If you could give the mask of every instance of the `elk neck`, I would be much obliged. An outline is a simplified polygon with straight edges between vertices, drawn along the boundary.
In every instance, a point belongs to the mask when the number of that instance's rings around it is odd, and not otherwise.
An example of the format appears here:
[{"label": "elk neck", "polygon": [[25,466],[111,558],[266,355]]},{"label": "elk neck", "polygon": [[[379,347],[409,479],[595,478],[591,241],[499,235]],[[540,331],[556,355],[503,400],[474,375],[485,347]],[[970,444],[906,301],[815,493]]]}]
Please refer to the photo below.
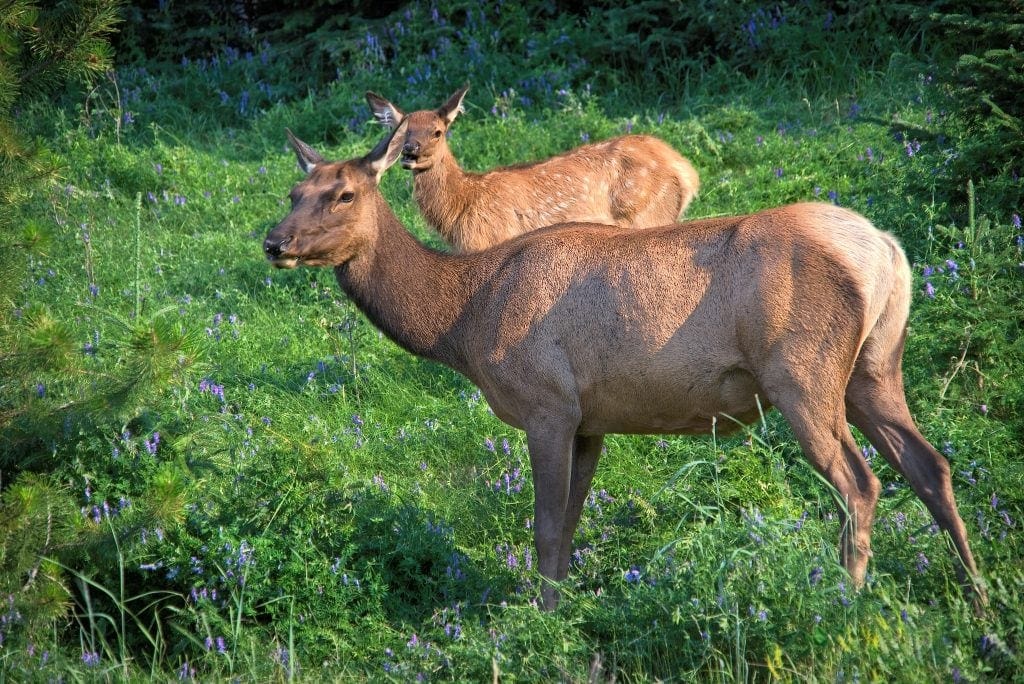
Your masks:
[{"label": "elk neck", "polygon": [[341,288],[375,326],[396,343],[413,354],[440,362],[462,372],[465,368],[459,326],[473,293],[471,264],[472,258],[438,252],[421,244],[405,229],[379,194],[374,209],[375,230],[365,247],[350,260],[335,267],[335,274]]},{"label": "elk neck", "polygon": [[431,167],[413,174],[415,200],[425,219],[448,244],[461,244],[456,233],[461,222],[460,218],[478,191],[471,176],[462,169],[446,144],[435,153],[436,157]]}]

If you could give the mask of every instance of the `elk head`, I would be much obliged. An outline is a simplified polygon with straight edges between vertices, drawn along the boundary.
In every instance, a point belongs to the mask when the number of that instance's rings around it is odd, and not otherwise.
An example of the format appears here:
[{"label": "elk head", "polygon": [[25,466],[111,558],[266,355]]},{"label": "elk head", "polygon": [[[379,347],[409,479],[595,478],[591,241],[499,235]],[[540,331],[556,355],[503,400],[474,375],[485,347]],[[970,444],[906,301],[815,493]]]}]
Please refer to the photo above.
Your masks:
[{"label": "elk head", "polygon": [[462,102],[469,88],[468,84],[455,92],[444,105],[433,111],[428,110],[418,111],[407,115],[392,103],[379,95],[371,92],[366,92],[366,98],[375,118],[381,123],[395,130],[404,121],[408,121],[408,127],[403,140],[401,162],[403,167],[415,171],[421,171],[430,168],[437,157],[447,152],[446,134],[450,126],[460,112],[464,111]]},{"label": "elk head", "polygon": [[308,175],[290,191],[291,211],[266,237],[263,248],[272,265],[278,268],[293,268],[299,265],[314,266],[338,266],[352,259],[373,237],[372,232],[376,224],[375,215],[381,200],[378,189],[380,177],[397,159],[401,152],[405,126],[399,126],[364,157],[341,162],[330,162],[286,129],[288,139],[295,152],[300,168]]}]

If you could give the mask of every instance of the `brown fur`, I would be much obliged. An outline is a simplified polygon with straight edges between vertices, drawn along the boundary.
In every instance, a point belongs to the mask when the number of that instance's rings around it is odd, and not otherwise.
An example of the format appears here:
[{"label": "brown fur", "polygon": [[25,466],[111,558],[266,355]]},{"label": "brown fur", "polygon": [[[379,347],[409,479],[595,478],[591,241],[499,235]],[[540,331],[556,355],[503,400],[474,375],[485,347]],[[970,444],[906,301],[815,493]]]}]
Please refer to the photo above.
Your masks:
[{"label": "brown fur", "polygon": [[[308,177],[292,190],[293,210],[266,238],[265,250],[275,266],[332,266],[342,288],[378,327],[407,350],[458,369],[480,387],[497,417],[526,431],[535,488],[535,531],[540,573],[553,581],[566,578],[574,533],[606,433],[704,433],[729,430],[757,418],[760,407],[778,406],[811,462],[835,488],[842,500],[840,555],[855,584],[862,583],[870,550],[870,533],[880,486],[852,437],[847,419],[861,429],[889,462],[904,475],[953,542],[965,587],[976,581],[977,571],[953,495],[949,466],[915,427],[904,398],[901,361],[911,291],[908,261],[895,240],[852,211],[825,204],[796,204],[743,216],[694,221],[637,231],[581,222],[537,231],[474,254],[450,255],[426,249],[402,227],[376,188],[380,175],[400,155],[404,124],[364,159],[329,164],[298,141],[292,141]],[[545,607],[558,602],[554,586],[542,589]]]},{"label": "brown fur", "polygon": [[443,107],[406,114],[378,94],[367,93],[367,101],[378,120],[392,128],[407,120],[403,164],[414,173],[414,196],[425,219],[456,252],[478,251],[526,232],[557,223],[573,221],[604,223],[633,228],[660,226],[678,220],[698,191],[699,178],[691,163],[664,142],[650,135],[627,135],[580,147],[544,161],[498,168],[485,173],[467,173],[460,168],[447,143],[447,131],[457,115],[467,88],[462,88]]}]

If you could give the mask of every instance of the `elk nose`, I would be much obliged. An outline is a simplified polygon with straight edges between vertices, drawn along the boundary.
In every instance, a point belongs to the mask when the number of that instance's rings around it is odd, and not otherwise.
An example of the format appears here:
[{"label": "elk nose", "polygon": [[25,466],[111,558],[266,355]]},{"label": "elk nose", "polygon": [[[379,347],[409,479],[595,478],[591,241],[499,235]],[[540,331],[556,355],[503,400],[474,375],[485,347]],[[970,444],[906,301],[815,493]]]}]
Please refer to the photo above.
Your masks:
[{"label": "elk nose", "polygon": [[292,240],[294,236],[288,236],[284,238],[278,238],[268,237],[265,239],[263,247],[267,257],[276,258],[282,255],[283,250]]},{"label": "elk nose", "polygon": [[408,154],[413,154],[418,153],[419,145],[416,143],[410,141],[403,144],[403,153]]}]

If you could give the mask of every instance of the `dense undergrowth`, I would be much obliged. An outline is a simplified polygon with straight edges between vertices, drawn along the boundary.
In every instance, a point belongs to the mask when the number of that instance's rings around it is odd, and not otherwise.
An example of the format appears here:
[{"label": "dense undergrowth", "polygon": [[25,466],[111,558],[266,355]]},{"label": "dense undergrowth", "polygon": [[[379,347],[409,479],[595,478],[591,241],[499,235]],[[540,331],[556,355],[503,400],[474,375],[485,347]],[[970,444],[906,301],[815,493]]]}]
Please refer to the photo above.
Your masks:
[{"label": "dense undergrowth", "polygon": [[[84,100],[31,105],[18,120],[64,159],[63,177],[19,209],[50,238],[33,256],[3,318],[3,396],[0,407],[0,668],[13,680],[197,679],[280,680],[645,680],[983,681],[1019,679],[1024,628],[1022,409],[1020,303],[1024,273],[1019,154],[994,146],[980,165],[978,151],[1003,139],[1005,120],[964,106],[962,84],[943,67],[962,46],[925,41],[916,17],[867,2],[862,12],[816,4],[698,3],[701,22],[688,24],[656,2],[573,15],[549,4],[437,6],[414,1],[387,16],[321,29],[316,68],[297,69],[302,42],[183,46],[154,57],[131,52]],[[777,413],[731,438],[610,437],[583,518],[563,604],[555,614],[540,613],[532,544],[532,489],[524,436],[496,419],[473,386],[452,371],[412,357],[385,340],[346,300],[327,271],[270,272],[259,248],[266,231],[287,213],[286,195],[300,176],[283,140],[286,126],[334,159],[362,155],[381,138],[362,97],[371,88],[409,110],[438,104],[468,79],[467,112],[454,124],[451,145],[465,168],[477,170],[549,155],[623,132],[653,132],[691,158],[703,181],[689,216],[721,216],[810,198],[851,207],[900,238],[914,267],[915,291],[905,362],[908,399],[923,432],[951,461],[958,501],[992,597],[990,613],[976,618],[960,595],[946,542],[907,485],[861,440],[883,484],[867,588],[855,594],[837,563],[835,505]],[[436,247],[412,201],[410,177],[397,167],[385,176],[383,192],[409,230]]]}]

